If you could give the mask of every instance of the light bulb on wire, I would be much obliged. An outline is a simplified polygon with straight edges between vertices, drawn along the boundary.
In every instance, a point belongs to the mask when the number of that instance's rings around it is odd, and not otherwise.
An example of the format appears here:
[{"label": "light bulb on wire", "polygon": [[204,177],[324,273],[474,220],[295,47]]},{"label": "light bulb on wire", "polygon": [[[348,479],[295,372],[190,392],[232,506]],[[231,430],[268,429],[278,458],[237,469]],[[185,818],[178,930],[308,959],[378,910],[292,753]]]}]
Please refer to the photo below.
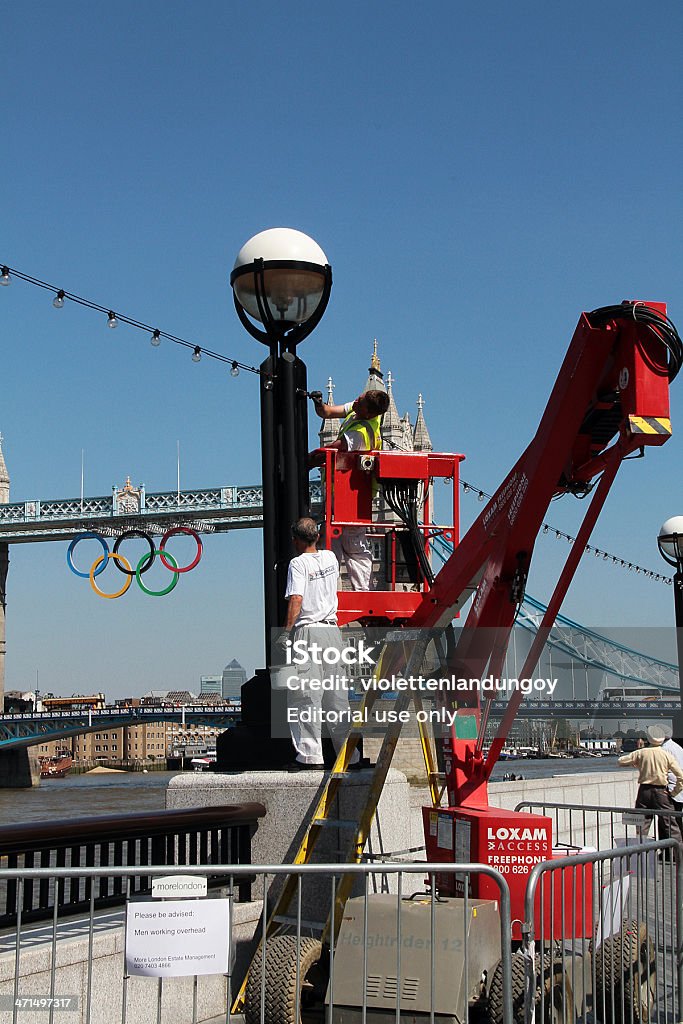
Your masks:
[{"label": "light bulb on wire", "polygon": [[239,376],[240,370],[239,366],[237,361],[233,361],[231,367],[231,371],[230,369],[231,376],[235,377]]},{"label": "light bulb on wire", "polygon": [[64,290],[60,289],[53,300],[53,308],[60,309],[64,307],[65,294]]},{"label": "light bulb on wire", "polygon": [[118,323],[116,315],[113,311],[108,311],[108,326],[110,329],[114,329],[117,327]]},{"label": "light bulb on wire", "polygon": [[201,347],[195,346],[193,351],[192,360],[195,362],[199,362],[201,359]]},{"label": "light bulb on wire", "polygon": [[9,269],[7,266],[3,266],[0,272],[0,285],[5,286],[10,286],[11,280]]},{"label": "light bulb on wire", "polygon": [[150,342],[152,346],[157,347],[160,345],[161,340],[160,336],[160,332],[158,329],[154,329],[150,337]]}]

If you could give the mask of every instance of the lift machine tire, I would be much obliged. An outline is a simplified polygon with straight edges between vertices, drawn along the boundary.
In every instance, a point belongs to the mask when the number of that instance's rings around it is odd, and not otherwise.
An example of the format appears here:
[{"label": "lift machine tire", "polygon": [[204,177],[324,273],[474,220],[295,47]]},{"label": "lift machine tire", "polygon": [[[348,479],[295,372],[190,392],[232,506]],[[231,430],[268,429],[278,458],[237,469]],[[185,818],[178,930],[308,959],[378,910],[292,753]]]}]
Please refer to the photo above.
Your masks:
[{"label": "lift machine tire", "polygon": [[623,1019],[631,1021],[635,1024],[645,1024],[651,1020],[656,996],[656,950],[645,923],[638,925],[636,921],[627,921],[620,932],[607,938],[596,950],[594,955],[595,963],[596,987],[594,1003],[595,1009],[595,1018],[603,1024],[616,1024]]},{"label": "lift machine tire", "polygon": [[[542,997],[544,1001],[543,1020],[548,1024],[572,1024],[575,1018],[573,992],[561,959],[546,952],[543,957],[543,971],[541,979],[540,959],[538,954],[535,959],[535,968],[537,983],[535,1003],[538,1010]],[[521,951],[513,953],[511,968],[512,982],[513,1017],[514,1024],[525,1024],[526,961]],[[487,1006],[484,1018],[485,1024],[503,1024],[503,1004],[502,963],[498,963],[489,988]]]},{"label": "lift machine tire", "polygon": [[[321,941],[303,936],[298,945],[295,935],[279,935],[268,939],[265,961],[265,1024],[301,1024],[301,1013],[321,990],[318,976],[322,950]],[[263,947],[259,947],[250,967],[245,994],[245,1024],[260,1024],[261,1017],[263,961]],[[299,952],[298,991],[297,986],[297,948]],[[325,983],[321,973],[320,982]]]}]

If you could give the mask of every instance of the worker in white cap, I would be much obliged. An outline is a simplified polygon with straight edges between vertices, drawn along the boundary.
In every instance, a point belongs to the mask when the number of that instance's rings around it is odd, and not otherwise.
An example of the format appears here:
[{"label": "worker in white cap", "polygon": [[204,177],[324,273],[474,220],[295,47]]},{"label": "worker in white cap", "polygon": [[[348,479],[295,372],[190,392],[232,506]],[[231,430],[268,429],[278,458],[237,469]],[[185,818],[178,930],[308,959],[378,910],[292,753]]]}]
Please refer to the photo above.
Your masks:
[{"label": "worker in white cap", "polygon": [[[639,774],[639,785],[635,807],[656,811],[676,810],[673,800],[679,793],[683,792],[683,770],[673,755],[663,749],[663,745],[670,735],[670,731],[660,724],[653,724],[647,728],[647,734],[650,745],[633,751],[618,758],[618,764],[627,767],[637,767]],[[672,838],[671,819],[659,814],[659,839]],[[675,779],[673,789],[669,791],[669,774]],[[644,815],[644,822],[649,826],[653,817]],[[678,828],[672,837],[680,841]]]}]

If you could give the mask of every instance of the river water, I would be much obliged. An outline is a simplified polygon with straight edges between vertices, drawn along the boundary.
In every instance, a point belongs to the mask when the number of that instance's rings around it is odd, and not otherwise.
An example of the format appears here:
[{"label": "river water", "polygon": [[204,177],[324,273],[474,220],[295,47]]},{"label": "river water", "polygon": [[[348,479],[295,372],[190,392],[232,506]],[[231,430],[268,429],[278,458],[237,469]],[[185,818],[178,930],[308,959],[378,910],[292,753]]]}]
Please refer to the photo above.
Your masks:
[{"label": "river water", "polygon": [[[63,779],[43,780],[37,788],[18,790],[0,790],[0,824],[12,824],[36,821],[59,820],[110,814],[124,814],[135,811],[163,810],[165,806],[165,792],[169,781],[177,772],[155,772],[145,774],[137,772],[106,775],[88,775],[68,776]],[[539,780],[538,795],[543,795],[543,780],[553,776],[579,773],[594,776],[599,773],[617,770],[616,759],[612,757],[599,758],[506,761],[499,763],[494,770],[492,781],[501,780],[506,772]]]}]

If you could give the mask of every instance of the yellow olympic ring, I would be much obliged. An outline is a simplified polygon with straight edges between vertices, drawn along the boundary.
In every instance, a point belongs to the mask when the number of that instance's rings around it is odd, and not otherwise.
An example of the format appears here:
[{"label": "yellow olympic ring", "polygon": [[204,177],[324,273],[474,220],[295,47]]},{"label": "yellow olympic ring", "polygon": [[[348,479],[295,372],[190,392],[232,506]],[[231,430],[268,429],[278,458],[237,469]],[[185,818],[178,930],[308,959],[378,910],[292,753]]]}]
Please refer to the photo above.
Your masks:
[{"label": "yellow olympic ring", "polygon": [[[126,558],[116,552],[110,552],[106,555],[101,555],[92,565],[89,573],[90,583],[95,593],[104,598],[109,599],[115,599],[125,594],[131,584],[135,574],[132,572],[130,564]],[[114,593],[108,594],[99,589],[94,580],[94,577],[100,564],[106,559],[113,558],[123,564],[124,568],[131,572],[133,575],[126,576],[124,584],[120,590]]]}]

